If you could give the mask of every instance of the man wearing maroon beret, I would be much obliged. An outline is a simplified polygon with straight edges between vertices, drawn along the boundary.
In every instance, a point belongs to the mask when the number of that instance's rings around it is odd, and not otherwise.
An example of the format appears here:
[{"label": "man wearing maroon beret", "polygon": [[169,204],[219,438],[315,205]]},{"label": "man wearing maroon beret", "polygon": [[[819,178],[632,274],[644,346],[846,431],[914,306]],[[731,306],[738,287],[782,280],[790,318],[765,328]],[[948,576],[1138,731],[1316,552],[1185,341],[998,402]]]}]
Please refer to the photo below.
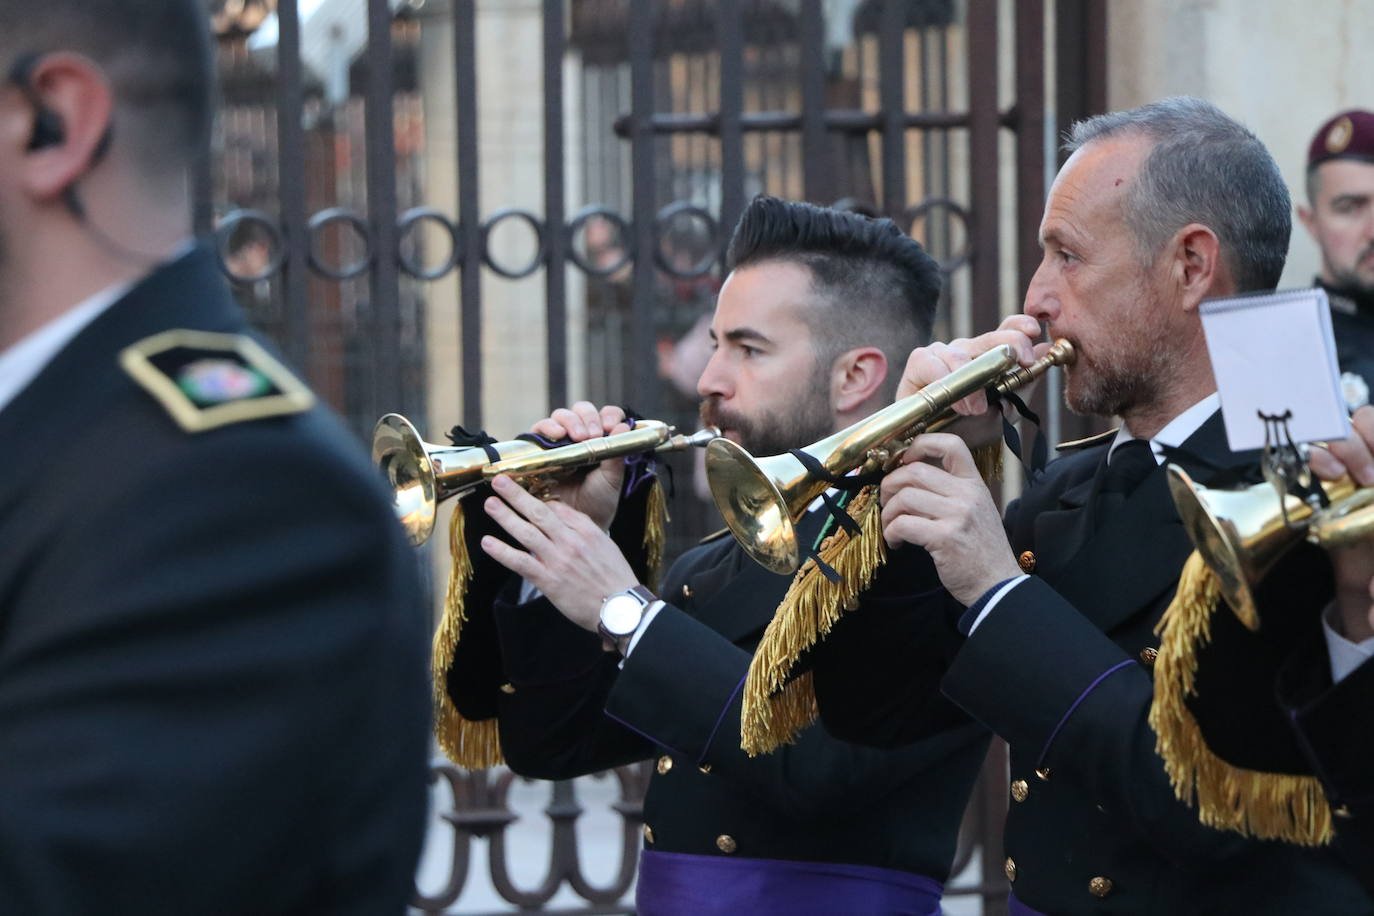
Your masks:
[{"label": "man wearing maroon beret", "polygon": [[[1368,541],[1332,552],[1336,599],[1323,613],[1321,640],[1297,643],[1284,662],[1277,678],[1277,694],[1336,813],[1335,839],[1367,886],[1374,887],[1374,659],[1374,544]],[[1332,445],[1333,456],[1315,449],[1311,464],[1322,477],[1334,479],[1347,471],[1365,483],[1374,471],[1374,408],[1367,407],[1374,378],[1374,112],[1354,109],[1336,114],[1319,128],[1309,147],[1307,178],[1308,206],[1298,206],[1298,215],[1321,249],[1322,263],[1317,282],[1329,295],[1343,386],[1358,435]]]},{"label": "man wearing maroon beret", "polygon": [[1317,284],[1326,290],[1331,302],[1334,329],[1346,398],[1352,410],[1370,402],[1370,386],[1374,385],[1374,112],[1352,109],[1333,116],[1320,127],[1310,144],[1307,161],[1307,206],[1298,206],[1298,215],[1321,249],[1322,261]]}]

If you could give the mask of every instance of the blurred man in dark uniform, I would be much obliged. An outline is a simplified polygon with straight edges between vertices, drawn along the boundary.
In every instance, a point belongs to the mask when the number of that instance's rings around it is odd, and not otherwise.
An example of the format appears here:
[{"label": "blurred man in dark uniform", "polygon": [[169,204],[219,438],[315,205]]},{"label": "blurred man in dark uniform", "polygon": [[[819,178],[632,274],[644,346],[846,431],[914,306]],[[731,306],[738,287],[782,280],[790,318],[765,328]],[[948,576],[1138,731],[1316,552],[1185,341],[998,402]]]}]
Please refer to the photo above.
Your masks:
[{"label": "blurred man in dark uniform", "polygon": [[[1039,234],[1045,255],[1026,293],[1025,312],[1076,346],[1078,361],[1066,371],[1065,400],[1078,413],[1121,417],[1123,428],[1075,445],[1031,480],[1022,498],[1000,516],[959,435],[921,435],[883,485],[884,529],[889,544],[914,543],[929,551],[944,584],[967,611],[960,625],[969,635],[942,683],[945,694],[1009,742],[1011,759],[1005,866],[1014,914],[1349,914],[1374,912],[1374,906],[1332,852],[1244,838],[1200,825],[1197,811],[1176,799],[1149,723],[1160,620],[1192,548],[1170,498],[1162,464],[1166,450],[1198,480],[1212,481],[1251,457],[1228,452],[1198,310],[1204,298],[1275,287],[1290,240],[1290,203],[1276,164],[1254,135],[1211,105],[1194,99],[1171,99],[1074,125],[1067,159],[1050,192]],[[919,718],[905,714],[903,680],[921,664],[921,641],[894,639],[893,625],[860,611],[839,621],[817,663],[840,669],[815,678],[825,724],[840,736],[891,746],[923,733]],[[941,376],[977,351],[950,347],[915,351],[901,390]],[[1258,696],[1249,704],[1284,724],[1271,697]]]},{"label": "blurred man in dark uniform", "polygon": [[357,443],[252,334],[219,275],[213,254],[191,243],[190,174],[207,147],[214,70],[205,12],[199,0],[53,0],[42,5],[0,0],[0,432],[6,472],[0,486],[0,911],[38,916],[108,913],[281,914],[400,914],[409,898],[426,805],[425,614],[414,567],[378,481]]},{"label": "blurred man in dark uniform", "polygon": [[[895,753],[855,747],[812,727],[775,754],[751,757],[741,751],[741,688],[753,653],[790,581],[756,566],[730,536],[713,536],[673,564],[657,597],[603,529],[625,504],[620,498],[621,463],[612,462],[547,504],[500,477],[486,509],[516,545],[487,536],[480,547],[525,580],[507,580],[485,609],[472,606],[451,672],[435,672],[462,716],[498,718],[505,759],[518,773],[561,779],[657,757],[644,805],[644,843],[638,883],[638,911],[647,915],[937,913],[964,806],[986,746],[985,733],[937,697],[933,678],[927,686],[929,738]],[[891,222],[762,197],[748,206],[735,233],[711,331],[715,350],[699,381],[704,420],[761,457],[806,445],[890,403],[897,376],[888,367],[928,336],[940,283],[936,264]],[[927,650],[951,649],[958,633],[928,561],[913,550],[910,562],[890,562],[869,599],[877,606],[924,608]],[[547,438],[582,440],[622,429],[623,410],[580,403],[535,426]],[[812,509],[799,524],[803,545],[811,547],[835,524],[828,511]],[[498,570],[479,570],[474,585],[503,578]],[[481,680],[473,673],[493,657],[496,666]]]},{"label": "blurred man in dark uniform", "polygon": [[1370,386],[1374,384],[1374,112],[1354,109],[1333,116],[1318,130],[1309,147],[1307,163],[1307,205],[1298,205],[1299,217],[1320,248],[1322,261],[1317,283],[1328,293],[1346,401],[1352,410],[1370,402]]}]

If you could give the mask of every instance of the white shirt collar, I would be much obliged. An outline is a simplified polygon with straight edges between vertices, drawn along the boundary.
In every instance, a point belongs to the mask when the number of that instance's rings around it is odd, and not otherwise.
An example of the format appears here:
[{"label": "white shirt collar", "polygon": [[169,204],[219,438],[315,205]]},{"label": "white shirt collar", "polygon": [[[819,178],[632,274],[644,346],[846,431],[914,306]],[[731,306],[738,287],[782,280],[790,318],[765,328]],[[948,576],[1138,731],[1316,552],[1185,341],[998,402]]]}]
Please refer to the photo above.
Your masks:
[{"label": "white shirt collar", "polygon": [[[77,335],[127,293],[142,277],[131,281],[114,284],[99,291],[27,335],[0,353],[0,410],[5,409]],[[164,264],[178,260],[195,248],[194,241],[188,239],[178,246]]]},{"label": "white shirt collar", "polygon": [[1374,637],[1357,643],[1351,641],[1338,631],[1336,625],[1337,614],[1334,601],[1324,610],[1321,618],[1323,633],[1328,651],[1333,683],[1337,683],[1374,656]]},{"label": "white shirt collar", "polygon": [[126,282],[106,287],[56,318],[46,323],[0,353],[0,410],[4,409],[28,386],[71,340],[126,293],[133,284]]},{"label": "white shirt collar", "polygon": [[[1150,442],[1157,463],[1164,463],[1163,446],[1176,447],[1187,441],[1220,406],[1219,393],[1213,392],[1202,399],[1181,413],[1162,428]],[[1136,438],[1130,432],[1124,424],[1118,431],[1109,449],[1108,460],[1119,446]]]}]

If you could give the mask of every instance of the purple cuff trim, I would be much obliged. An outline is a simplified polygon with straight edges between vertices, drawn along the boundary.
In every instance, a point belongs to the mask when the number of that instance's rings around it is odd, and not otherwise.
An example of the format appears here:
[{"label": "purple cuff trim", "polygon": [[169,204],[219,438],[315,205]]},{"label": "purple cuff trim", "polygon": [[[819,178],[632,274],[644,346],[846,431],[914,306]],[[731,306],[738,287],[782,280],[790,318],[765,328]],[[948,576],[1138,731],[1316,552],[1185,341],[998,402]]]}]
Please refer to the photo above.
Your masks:
[{"label": "purple cuff trim", "polygon": [[1134,660],[1128,659],[1113,666],[1098,676],[1079,696],[1069,708],[1053,730],[1040,755],[1036,768],[1043,768],[1046,757],[1057,735],[1078,707],[1088,696],[1096,688],[1111,675],[1124,668],[1135,664]]},{"label": "purple cuff trim", "polygon": [[606,716],[629,730],[642,737],[651,743],[656,746],[665,748],[675,755],[686,758],[691,756],[655,738],[607,710],[602,710]]},{"label": "purple cuff trim", "polygon": [[706,754],[721,724],[724,720],[735,698],[739,694],[747,679],[748,672],[746,672],[732,692],[723,706],[715,724],[712,728],[697,760],[698,765],[704,762]]}]

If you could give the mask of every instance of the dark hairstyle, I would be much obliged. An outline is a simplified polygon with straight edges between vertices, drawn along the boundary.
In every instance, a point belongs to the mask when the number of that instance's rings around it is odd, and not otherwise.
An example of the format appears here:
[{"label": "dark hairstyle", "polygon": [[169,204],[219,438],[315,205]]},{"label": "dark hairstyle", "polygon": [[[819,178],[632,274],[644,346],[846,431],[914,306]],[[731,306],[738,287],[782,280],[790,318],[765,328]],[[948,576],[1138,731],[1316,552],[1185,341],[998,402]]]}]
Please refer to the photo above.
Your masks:
[{"label": "dark hairstyle", "polygon": [[206,150],[213,108],[214,62],[205,0],[45,0],[37,5],[30,0],[0,0],[0,69],[8,70],[20,57],[68,50],[87,56],[103,69],[112,86],[116,101],[112,127],[117,141],[133,144],[139,163],[152,172],[189,163]]},{"label": "dark hairstyle", "polygon": [[938,266],[918,242],[906,235],[890,219],[873,219],[859,214],[759,195],[744,209],[727,250],[726,267],[731,271],[766,262],[789,262],[809,269],[820,306],[811,325],[818,358],[826,363],[851,348],[876,346],[886,354],[890,368],[883,389],[889,397],[894,393],[909,351],[929,341],[942,281]]},{"label": "dark hairstyle", "polygon": [[1205,225],[1217,234],[1239,291],[1274,289],[1283,270],[1291,231],[1291,205],[1287,187],[1273,158],[1254,134],[1209,102],[1177,96],[1131,110],[1106,114],[1073,124],[1065,149],[1072,152],[1095,140],[1133,133],[1152,139],[1154,145],[1140,167],[1140,179],[1126,200],[1126,218],[1143,256],[1151,259],[1174,233],[1191,222]]}]

